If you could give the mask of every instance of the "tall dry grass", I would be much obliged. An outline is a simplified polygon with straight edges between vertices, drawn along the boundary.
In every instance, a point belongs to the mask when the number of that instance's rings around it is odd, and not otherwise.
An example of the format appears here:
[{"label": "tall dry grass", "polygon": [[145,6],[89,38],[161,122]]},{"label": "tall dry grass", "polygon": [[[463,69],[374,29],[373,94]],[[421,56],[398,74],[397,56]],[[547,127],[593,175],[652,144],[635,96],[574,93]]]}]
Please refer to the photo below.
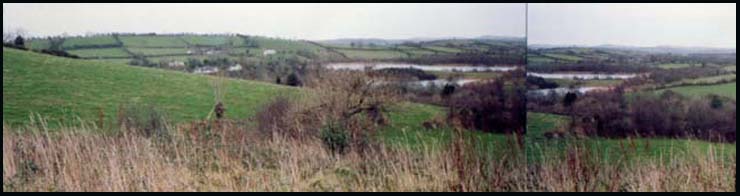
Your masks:
[{"label": "tall dry grass", "polygon": [[494,157],[476,149],[476,143],[460,134],[445,148],[422,147],[418,149],[394,148],[382,146],[359,153],[333,154],[318,140],[293,140],[275,136],[264,138],[251,133],[248,128],[228,123],[212,126],[211,134],[201,134],[202,130],[189,126],[178,126],[168,139],[149,138],[134,134],[98,134],[93,127],[64,127],[48,131],[42,122],[40,126],[14,127],[3,126],[3,191],[268,191],[735,191],[735,157],[728,163],[706,152],[697,152],[693,158],[675,157],[667,163],[645,160],[618,164],[608,163],[578,146],[572,146],[565,157],[548,159],[542,162],[530,163],[515,151],[508,155]]}]

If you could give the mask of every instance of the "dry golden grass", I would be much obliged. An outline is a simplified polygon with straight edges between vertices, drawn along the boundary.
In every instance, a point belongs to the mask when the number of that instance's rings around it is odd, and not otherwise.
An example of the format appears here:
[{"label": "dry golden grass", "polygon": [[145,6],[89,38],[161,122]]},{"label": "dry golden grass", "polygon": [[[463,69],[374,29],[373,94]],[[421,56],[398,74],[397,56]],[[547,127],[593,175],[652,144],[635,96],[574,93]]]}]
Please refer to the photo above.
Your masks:
[{"label": "dry golden grass", "polygon": [[459,136],[445,149],[430,148],[413,149],[377,147],[363,153],[351,152],[343,155],[333,154],[318,140],[292,140],[279,137],[264,138],[251,133],[245,128],[225,123],[211,130],[213,134],[206,134],[187,126],[177,127],[168,141],[128,134],[99,134],[92,128],[78,127],[47,131],[43,125],[18,128],[3,127],[3,191],[264,191],[730,191],[735,192],[735,158],[728,162],[719,159],[710,152],[698,152],[689,157],[676,157],[665,163],[646,160],[617,164],[601,162],[597,155],[591,155],[575,146],[561,159],[554,158],[538,163],[526,163],[522,155],[513,154],[502,157],[492,157],[475,150],[475,144]]}]

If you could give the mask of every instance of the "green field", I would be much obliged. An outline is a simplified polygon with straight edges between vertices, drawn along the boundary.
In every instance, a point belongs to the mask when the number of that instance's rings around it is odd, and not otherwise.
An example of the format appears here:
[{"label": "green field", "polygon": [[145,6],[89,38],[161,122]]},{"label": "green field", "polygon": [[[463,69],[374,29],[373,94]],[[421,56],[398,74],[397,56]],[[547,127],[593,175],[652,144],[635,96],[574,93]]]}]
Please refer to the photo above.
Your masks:
[{"label": "green field", "polygon": [[440,46],[425,46],[424,48],[431,50],[440,52],[445,53],[459,53],[463,51],[457,48],[446,47]]},{"label": "green field", "polygon": [[561,54],[556,54],[548,53],[543,55],[545,56],[558,59],[569,61],[578,61],[582,60],[582,58],[577,56]]},{"label": "green field", "polygon": [[129,57],[130,55],[121,48],[101,48],[97,49],[88,49],[70,50],[66,51],[72,54],[77,55],[84,58],[94,58],[98,57],[102,58],[111,57]]},{"label": "green field", "polygon": [[682,63],[670,63],[666,64],[661,64],[657,66],[664,69],[670,69],[685,68],[694,66],[692,64]]},{"label": "green field", "polygon": [[568,118],[564,116],[551,114],[531,112],[527,113],[527,134],[531,137],[540,138],[544,137],[542,135],[546,132],[554,130],[559,126],[563,125],[567,122]]},{"label": "green field", "polygon": [[705,77],[693,79],[686,79],[679,82],[677,83],[682,83],[699,84],[716,83],[722,81],[727,81],[736,79],[736,74],[724,74],[726,75],[722,75],[707,77]]},{"label": "green field", "polygon": [[438,52],[427,49],[422,49],[414,47],[402,46],[397,47],[397,48],[403,51],[411,54],[416,56],[431,55],[438,53]]},{"label": "green field", "polygon": [[621,80],[582,80],[562,79],[547,79],[554,82],[558,84],[559,86],[564,87],[568,87],[572,85],[584,86],[589,87],[598,87],[613,86],[618,85],[623,81]]},{"label": "green field", "polygon": [[249,37],[250,40],[252,40],[258,44],[259,48],[266,49],[271,49],[281,51],[294,50],[292,51],[301,50],[306,51],[317,52],[324,49],[320,47],[307,42],[296,40],[291,40],[271,38],[261,37]]},{"label": "green field", "polygon": [[658,90],[654,92],[659,94],[666,90],[671,90],[678,93],[691,97],[702,97],[710,94],[714,94],[731,98],[736,100],[736,82],[721,84],[711,85],[684,86]]},{"label": "green field", "polygon": [[120,59],[116,58],[118,59],[93,59],[89,60],[91,61],[104,64],[116,64],[128,66],[129,63],[133,60],[135,60],[132,58]]},{"label": "green field", "polygon": [[407,55],[403,53],[393,50],[364,50],[342,49],[338,49],[336,50],[344,54],[348,57],[353,59],[364,60],[371,60],[390,59],[407,57]]},{"label": "green field", "polygon": [[115,45],[118,43],[117,42],[113,36],[93,36],[89,37],[74,37],[65,39],[62,45],[63,48],[68,48],[72,49],[80,47],[99,46],[104,46]]},{"label": "green field", "polygon": [[224,45],[233,46],[244,46],[244,40],[236,36],[211,35],[186,35],[181,37],[183,40],[192,45],[213,46],[220,46]]},{"label": "green field", "polygon": [[50,41],[47,39],[31,39],[26,42],[26,47],[36,50],[48,49],[50,46]]},{"label": "green field", "polygon": [[551,63],[556,61],[551,58],[543,57],[544,56],[532,55],[528,55],[527,58],[527,62],[530,63]]},{"label": "green field", "polygon": [[128,50],[135,54],[146,55],[146,56],[153,55],[171,55],[175,54],[188,55],[187,53],[188,49],[183,47],[184,48],[128,48]]},{"label": "green field", "polygon": [[196,59],[200,60],[205,59],[208,57],[200,56],[193,56],[184,55],[180,56],[176,56],[156,57],[147,57],[148,60],[152,62],[170,62],[175,61],[186,62],[190,59]]},{"label": "green field", "polygon": [[119,36],[120,39],[126,47],[175,47],[182,48],[187,47],[187,43],[182,40],[179,36]]},{"label": "green field", "polygon": [[[391,125],[381,129],[378,136],[387,144],[392,145],[397,145],[400,147],[408,147],[419,150],[438,149],[447,147],[453,137],[454,132],[451,128],[445,127],[441,127],[437,129],[425,129],[422,125],[423,122],[433,118],[440,118],[444,119],[446,114],[445,109],[440,107],[417,104],[402,104],[398,107],[390,110],[389,119],[392,119]],[[477,141],[480,149],[497,156],[502,155],[511,147],[509,141],[513,141],[512,136],[501,134],[497,134],[474,131],[465,131],[465,135]]]}]

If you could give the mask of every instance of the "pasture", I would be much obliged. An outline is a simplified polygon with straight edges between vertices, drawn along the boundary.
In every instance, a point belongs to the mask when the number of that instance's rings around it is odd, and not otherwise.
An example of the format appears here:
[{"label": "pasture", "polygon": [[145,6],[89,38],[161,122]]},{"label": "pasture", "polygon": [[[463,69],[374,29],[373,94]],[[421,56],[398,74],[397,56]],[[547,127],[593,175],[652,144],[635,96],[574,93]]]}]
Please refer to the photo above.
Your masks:
[{"label": "pasture", "polygon": [[714,94],[734,99],[736,99],[736,82],[729,83],[710,85],[702,85],[682,86],[664,89],[658,90],[654,92],[659,94],[666,90],[670,90],[681,94],[690,97],[703,97],[707,95]]}]

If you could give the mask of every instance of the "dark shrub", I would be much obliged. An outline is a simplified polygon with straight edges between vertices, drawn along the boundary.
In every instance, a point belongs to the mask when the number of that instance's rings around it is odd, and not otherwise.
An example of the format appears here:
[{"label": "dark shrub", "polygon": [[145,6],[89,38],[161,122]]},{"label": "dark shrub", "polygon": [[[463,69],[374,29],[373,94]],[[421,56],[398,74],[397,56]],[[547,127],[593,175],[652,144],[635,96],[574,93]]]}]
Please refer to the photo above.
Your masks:
[{"label": "dark shrub", "polygon": [[449,105],[450,110],[449,115],[449,119],[458,119],[463,128],[488,132],[512,133],[519,132],[523,133],[526,116],[525,94],[525,90],[513,87],[504,87],[504,80],[495,80],[491,81],[463,86],[455,95],[451,97]]},{"label": "dark shrub", "polygon": [[226,109],[223,103],[222,102],[218,102],[215,106],[214,108],[214,112],[216,116],[217,119],[222,119],[225,115]]},{"label": "dark shrub", "polygon": [[350,146],[350,142],[351,138],[349,132],[343,129],[341,125],[335,124],[330,124],[322,129],[321,128],[320,137],[322,141],[327,148],[333,152],[341,154],[347,152]]},{"label": "dark shrub", "polygon": [[413,68],[385,68],[387,69],[376,70],[370,71],[369,75],[374,77],[376,76],[380,76],[400,78],[415,78],[419,80],[433,80],[437,79],[437,75],[429,74],[422,70]]},{"label": "dark shrub", "polygon": [[573,92],[567,92],[565,96],[562,103],[563,103],[563,106],[568,107],[570,107],[578,98],[578,97],[577,93]]},{"label": "dark shrub", "polygon": [[23,37],[19,36],[17,36],[14,41],[14,45],[18,47],[25,48],[25,41]]},{"label": "dark shrub", "polygon": [[441,91],[441,96],[445,97],[449,97],[450,96],[455,92],[456,88],[456,86],[452,84],[448,83],[443,87],[442,93]]},{"label": "dark shrub", "polygon": [[541,77],[531,76],[526,76],[526,81],[528,88],[535,89],[545,89],[558,88],[559,86],[558,84],[554,82],[550,82]]},{"label": "dark shrub", "polygon": [[591,92],[580,98],[573,105],[573,115],[577,116],[580,121],[576,122],[584,132],[585,134],[592,135],[597,135],[605,137],[623,137],[630,133],[631,125],[626,117],[627,117],[626,103],[622,91],[607,91],[603,92]]},{"label": "dark shrub", "polygon": [[625,99],[623,93],[618,89],[613,91],[595,92],[588,93],[578,99],[573,105],[573,110],[566,112],[575,119],[570,130],[577,130],[589,135],[595,135],[603,137],[623,137],[636,135],[646,137],[693,138],[714,141],[734,142],[733,137],[736,131],[735,102],[727,98],[710,96],[705,99],[690,99],[670,90],[658,95],[650,93],[638,94],[632,97],[628,103]]},{"label": "dark shrub", "polygon": [[631,104],[632,120],[635,126],[643,135],[652,136],[662,136],[677,137],[685,135],[686,125],[686,98],[672,91],[666,91],[659,96],[649,95],[637,96]]},{"label": "dark shrub", "polygon": [[296,73],[292,73],[287,77],[286,82],[286,84],[290,86],[302,86],[303,84],[302,80],[299,77]]},{"label": "dark shrub", "polygon": [[711,101],[710,104],[713,110],[714,109],[719,109],[723,107],[723,100],[717,95],[711,95],[710,98]]}]

